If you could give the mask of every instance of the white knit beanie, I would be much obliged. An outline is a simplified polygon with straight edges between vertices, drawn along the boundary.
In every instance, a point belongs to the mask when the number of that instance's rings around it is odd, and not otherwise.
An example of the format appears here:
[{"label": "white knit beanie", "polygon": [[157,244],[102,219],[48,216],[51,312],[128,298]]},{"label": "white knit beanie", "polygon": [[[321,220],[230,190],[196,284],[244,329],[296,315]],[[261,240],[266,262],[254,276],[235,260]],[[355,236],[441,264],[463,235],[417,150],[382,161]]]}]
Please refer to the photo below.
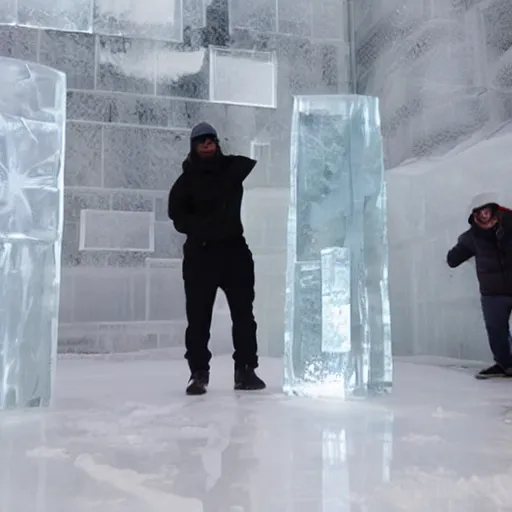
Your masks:
[{"label": "white knit beanie", "polygon": [[500,205],[499,198],[499,194],[495,192],[485,192],[477,195],[473,198],[470,204],[469,214],[471,214],[473,211],[489,204],[495,204]]}]

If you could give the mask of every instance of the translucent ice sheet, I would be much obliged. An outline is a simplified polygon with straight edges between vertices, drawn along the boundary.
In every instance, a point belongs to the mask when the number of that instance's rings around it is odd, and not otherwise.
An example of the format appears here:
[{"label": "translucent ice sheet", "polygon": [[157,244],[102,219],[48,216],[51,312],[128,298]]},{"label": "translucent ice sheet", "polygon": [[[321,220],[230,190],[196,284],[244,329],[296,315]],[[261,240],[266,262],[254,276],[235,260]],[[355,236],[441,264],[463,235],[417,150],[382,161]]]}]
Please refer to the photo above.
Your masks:
[{"label": "translucent ice sheet", "polygon": [[0,409],[5,408],[48,405],[50,400],[57,344],[61,247],[63,216],[63,170],[65,131],[65,106],[66,96],[65,75],[52,69],[18,60],[0,58],[0,305]]}]

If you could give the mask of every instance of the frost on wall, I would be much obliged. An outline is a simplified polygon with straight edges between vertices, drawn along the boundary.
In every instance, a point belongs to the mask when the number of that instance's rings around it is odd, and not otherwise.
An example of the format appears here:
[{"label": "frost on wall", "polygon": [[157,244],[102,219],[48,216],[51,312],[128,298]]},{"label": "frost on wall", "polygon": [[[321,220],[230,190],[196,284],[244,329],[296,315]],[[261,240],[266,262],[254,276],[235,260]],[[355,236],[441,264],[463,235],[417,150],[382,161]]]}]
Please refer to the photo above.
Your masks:
[{"label": "frost on wall", "polygon": [[506,0],[471,1],[421,0],[365,1],[355,2],[356,10],[357,85],[359,93],[380,96],[382,106],[383,130],[386,142],[387,164],[391,167],[409,158],[443,154],[460,144],[471,144],[490,135],[512,119],[512,81],[510,49],[512,45],[512,4]]}]

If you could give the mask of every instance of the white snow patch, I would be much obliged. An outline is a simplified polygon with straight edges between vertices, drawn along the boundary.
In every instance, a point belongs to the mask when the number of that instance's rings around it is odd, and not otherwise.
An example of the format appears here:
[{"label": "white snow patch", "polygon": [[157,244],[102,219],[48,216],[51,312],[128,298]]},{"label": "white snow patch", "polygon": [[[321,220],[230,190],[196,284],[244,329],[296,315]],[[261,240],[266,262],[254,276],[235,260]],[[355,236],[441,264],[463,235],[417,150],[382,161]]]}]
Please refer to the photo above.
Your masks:
[{"label": "white snow patch", "polygon": [[170,493],[166,493],[156,489],[152,489],[144,485],[148,481],[158,477],[158,475],[147,475],[138,473],[128,469],[120,469],[109,465],[96,463],[90,454],[82,454],[76,458],[74,466],[82,470],[91,478],[102,483],[108,484],[141,500],[147,505],[152,512],[168,512],[172,510],[183,512],[203,512],[203,507],[200,501],[196,499],[187,499]]},{"label": "white snow patch", "polygon": [[433,443],[435,444],[443,442],[442,438],[437,435],[424,435],[412,433],[403,437],[402,440],[404,442],[419,445],[428,445]]},{"label": "white snow patch", "polygon": [[417,468],[410,468],[400,474],[395,475],[390,485],[377,491],[371,502],[367,500],[368,511],[419,512],[455,511],[469,510],[476,510],[488,512],[512,509],[512,472],[494,474],[480,477],[474,476],[467,478],[461,478],[455,473],[441,468],[431,472],[427,472]]},{"label": "white snow patch", "polygon": [[30,458],[55,459],[66,460],[70,457],[66,450],[61,448],[55,448],[47,446],[41,446],[36,448],[26,451],[26,456]]}]

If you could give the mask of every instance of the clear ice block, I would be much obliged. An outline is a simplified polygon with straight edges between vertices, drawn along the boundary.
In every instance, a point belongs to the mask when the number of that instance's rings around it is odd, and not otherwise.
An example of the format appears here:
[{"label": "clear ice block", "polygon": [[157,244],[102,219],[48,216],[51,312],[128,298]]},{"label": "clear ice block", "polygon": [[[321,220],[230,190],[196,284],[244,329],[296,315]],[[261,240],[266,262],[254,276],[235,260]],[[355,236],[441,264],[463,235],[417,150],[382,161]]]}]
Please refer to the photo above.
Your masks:
[{"label": "clear ice block", "polygon": [[50,402],[56,358],[59,297],[61,245],[63,226],[63,172],[65,133],[66,80],[64,73],[46,67],[8,58],[0,58],[0,296],[0,409],[45,406]]},{"label": "clear ice block", "polygon": [[288,393],[307,396],[360,397],[389,390],[392,384],[392,364],[388,283],[386,200],[378,98],[353,95],[338,96],[300,96],[295,98],[292,126],[291,169],[291,194],[288,223],[284,390]]}]

